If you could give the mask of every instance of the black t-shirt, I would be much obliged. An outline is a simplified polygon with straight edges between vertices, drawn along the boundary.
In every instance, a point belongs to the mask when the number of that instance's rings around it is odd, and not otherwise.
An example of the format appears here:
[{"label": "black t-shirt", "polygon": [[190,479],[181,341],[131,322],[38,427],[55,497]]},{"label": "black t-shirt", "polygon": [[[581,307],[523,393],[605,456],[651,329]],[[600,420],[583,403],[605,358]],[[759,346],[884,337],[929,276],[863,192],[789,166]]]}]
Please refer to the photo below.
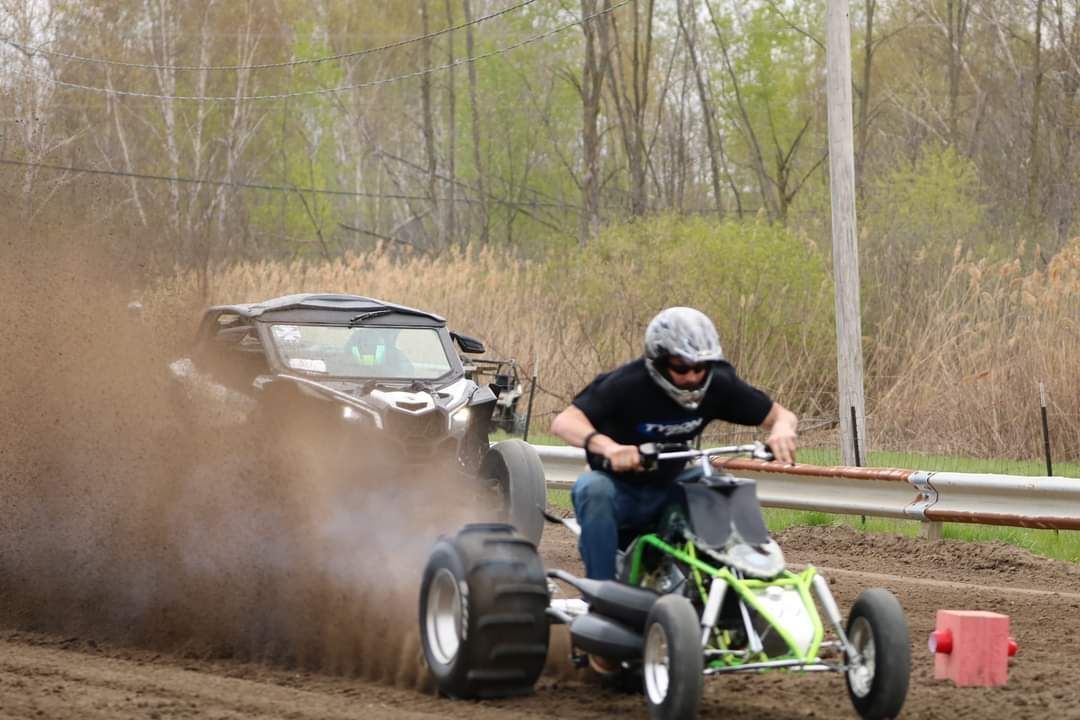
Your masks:
[{"label": "black t-shirt", "polygon": [[[696,410],[688,410],[677,403],[650,377],[643,357],[606,373],[600,374],[572,400],[573,405],[582,411],[598,431],[621,444],[638,445],[648,442],[690,442],[700,434],[711,420],[718,419],[733,423],[753,426],[760,425],[771,410],[772,400],[764,393],[739,378],[730,364],[722,361],[714,364],[712,378],[704,399]],[[618,477],[636,482],[649,481],[666,482],[672,480],[684,466],[683,461],[661,463],[657,470],[649,473],[636,472],[620,473]],[[598,470],[602,458],[589,453],[589,464]]]}]

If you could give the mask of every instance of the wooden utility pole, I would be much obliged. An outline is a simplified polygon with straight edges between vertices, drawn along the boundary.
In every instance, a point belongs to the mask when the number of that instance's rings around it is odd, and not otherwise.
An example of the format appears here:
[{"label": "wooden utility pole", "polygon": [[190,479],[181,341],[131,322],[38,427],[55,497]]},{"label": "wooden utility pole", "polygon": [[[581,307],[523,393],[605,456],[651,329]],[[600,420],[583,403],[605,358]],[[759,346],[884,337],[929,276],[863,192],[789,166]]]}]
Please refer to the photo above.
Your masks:
[{"label": "wooden utility pole", "polygon": [[836,327],[842,462],[846,465],[856,465],[856,457],[865,458],[865,414],[855,199],[849,8],[848,0],[828,0],[826,22],[828,130]]}]

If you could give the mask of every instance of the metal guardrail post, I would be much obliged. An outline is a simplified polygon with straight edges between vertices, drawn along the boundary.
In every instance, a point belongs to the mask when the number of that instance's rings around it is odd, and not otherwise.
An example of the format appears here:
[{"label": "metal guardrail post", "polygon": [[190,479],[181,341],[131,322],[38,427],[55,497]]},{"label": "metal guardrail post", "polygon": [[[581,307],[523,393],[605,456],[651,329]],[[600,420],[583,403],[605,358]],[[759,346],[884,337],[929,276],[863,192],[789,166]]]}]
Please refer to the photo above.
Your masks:
[{"label": "metal guardrail post", "polygon": [[923,521],[920,525],[920,529],[919,536],[929,540],[939,540],[943,538],[943,523],[939,521]]},{"label": "metal guardrail post", "polygon": [[1041,417],[1047,476],[1053,476],[1051,453],[1051,447],[1049,433],[1045,387],[1044,383],[1040,381],[1039,385]]},{"label": "metal guardrail post", "polygon": [[533,408],[533,404],[537,382],[538,370],[538,357],[534,360],[533,371],[531,378],[531,383],[528,402],[525,426],[523,436],[523,440],[527,443],[530,428]]}]

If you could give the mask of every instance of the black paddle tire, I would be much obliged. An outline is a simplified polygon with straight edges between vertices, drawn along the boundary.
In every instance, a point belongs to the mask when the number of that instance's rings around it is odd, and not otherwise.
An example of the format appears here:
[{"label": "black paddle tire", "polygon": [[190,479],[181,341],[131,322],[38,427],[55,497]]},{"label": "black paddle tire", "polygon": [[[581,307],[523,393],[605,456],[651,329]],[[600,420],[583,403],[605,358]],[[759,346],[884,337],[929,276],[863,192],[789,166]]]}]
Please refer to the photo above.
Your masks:
[{"label": "black paddle tire", "polygon": [[530,694],[545,664],[550,636],[546,611],[549,599],[543,566],[533,542],[515,533],[512,525],[489,523],[468,525],[452,538],[443,537],[436,543],[423,573],[419,614],[423,654],[440,693],[457,698],[486,698]]}]

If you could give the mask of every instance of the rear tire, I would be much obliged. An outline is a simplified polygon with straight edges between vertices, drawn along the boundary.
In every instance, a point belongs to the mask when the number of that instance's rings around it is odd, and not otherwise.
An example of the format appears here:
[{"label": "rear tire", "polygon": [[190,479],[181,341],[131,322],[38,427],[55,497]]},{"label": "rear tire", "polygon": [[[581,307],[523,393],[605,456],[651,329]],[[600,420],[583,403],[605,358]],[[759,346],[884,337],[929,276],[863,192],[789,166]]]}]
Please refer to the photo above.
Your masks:
[{"label": "rear tire", "polygon": [[424,570],[420,594],[419,620],[424,657],[440,692],[455,698],[490,698],[530,693],[544,666],[548,650],[549,630],[547,617],[548,591],[542,563],[532,543],[514,533],[509,524],[469,524],[453,538],[442,537],[435,545]]},{"label": "rear tire", "polygon": [[908,689],[910,670],[910,641],[907,623],[899,602],[891,592],[879,588],[864,590],[857,599],[850,613],[846,630],[849,641],[860,655],[859,661],[854,663],[848,657],[849,669],[845,675],[850,698],[859,716],[867,720],[880,720],[897,717],[904,703]]},{"label": "rear tire", "polygon": [[703,650],[701,642],[700,621],[690,601],[679,595],[664,595],[657,600],[650,611],[645,626],[645,645],[642,669],[646,702],[651,720],[682,720],[696,717],[703,690]]},{"label": "rear tire", "polygon": [[527,443],[519,439],[508,439],[493,445],[483,459],[479,477],[491,480],[504,499],[504,508],[512,525],[524,536],[536,545],[540,543],[545,522],[542,512],[546,507],[546,481],[543,465],[535,449]]}]

